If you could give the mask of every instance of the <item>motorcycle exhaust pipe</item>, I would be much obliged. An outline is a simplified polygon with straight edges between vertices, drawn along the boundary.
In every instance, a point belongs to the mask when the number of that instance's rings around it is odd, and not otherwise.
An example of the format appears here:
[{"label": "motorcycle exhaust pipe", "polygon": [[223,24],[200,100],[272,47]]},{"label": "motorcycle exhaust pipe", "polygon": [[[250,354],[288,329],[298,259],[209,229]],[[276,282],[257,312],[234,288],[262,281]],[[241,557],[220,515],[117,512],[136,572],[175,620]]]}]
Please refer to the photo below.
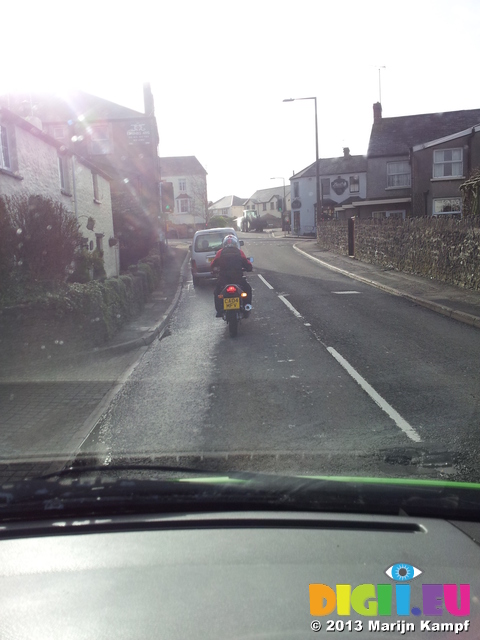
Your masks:
[{"label": "motorcycle exhaust pipe", "polygon": [[252,305],[250,304],[246,304],[244,307],[245,311],[251,311],[252,309]]}]

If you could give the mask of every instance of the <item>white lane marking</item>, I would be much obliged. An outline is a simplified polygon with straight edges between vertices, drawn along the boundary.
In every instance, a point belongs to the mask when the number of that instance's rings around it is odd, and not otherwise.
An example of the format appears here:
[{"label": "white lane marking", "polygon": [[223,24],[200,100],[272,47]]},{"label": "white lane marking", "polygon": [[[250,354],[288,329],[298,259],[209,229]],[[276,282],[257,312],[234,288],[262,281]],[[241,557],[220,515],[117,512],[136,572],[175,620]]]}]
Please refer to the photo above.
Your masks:
[{"label": "white lane marking", "polygon": [[373,388],[337,351],[331,347],[327,347],[327,350],[372,399],[397,425],[409,438],[415,442],[421,442],[421,438],[414,428],[409,425],[392,406],[387,403]]},{"label": "white lane marking", "polygon": [[284,296],[285,295],[280,295],[278,296],[297,318],[301,318],[303,317]]},{"label": "white lane marking", "polygon": [[257,274],[258,276],[264,283],[269,289],[273,290],[274,287],[268,282],[266,280],[262,275],[258,274]]},{"label": "white lane marking", "polygon": [[340,295],[357,294],[361,294],[359,293],[361,292],[352,290],[350,291],[334,291],[331,293],[335,294]]}]

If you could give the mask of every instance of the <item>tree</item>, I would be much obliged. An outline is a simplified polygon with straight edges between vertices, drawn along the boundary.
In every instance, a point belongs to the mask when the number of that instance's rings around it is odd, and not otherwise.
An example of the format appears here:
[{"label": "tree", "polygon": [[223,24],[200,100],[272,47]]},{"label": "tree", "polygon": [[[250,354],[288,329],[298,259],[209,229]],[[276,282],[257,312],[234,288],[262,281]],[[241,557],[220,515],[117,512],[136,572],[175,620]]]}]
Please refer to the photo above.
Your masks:
[{"label": "tree", "polygon": [[45,281],[64,280],[77,250],[81,243],[81,235],[76,217],[59,202],[42,196],[12,196],[4,199],[6,209],[11,221],[14,231],[15,240],[13,248],[15,263],[22,273],[31,281]]}]

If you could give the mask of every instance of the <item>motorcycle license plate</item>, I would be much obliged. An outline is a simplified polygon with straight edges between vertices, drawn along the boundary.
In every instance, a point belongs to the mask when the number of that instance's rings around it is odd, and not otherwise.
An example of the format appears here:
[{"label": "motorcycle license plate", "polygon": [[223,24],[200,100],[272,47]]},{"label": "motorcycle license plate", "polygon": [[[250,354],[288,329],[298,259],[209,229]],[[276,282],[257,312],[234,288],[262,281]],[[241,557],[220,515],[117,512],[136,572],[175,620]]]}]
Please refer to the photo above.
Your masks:
[{"label": "motorcycle license plate", "polygon": [[237,297],[233,297],[231,298],[224,298],[223,303],[224,301],[224,310],[231,310],[240,309],[240,299]]}]

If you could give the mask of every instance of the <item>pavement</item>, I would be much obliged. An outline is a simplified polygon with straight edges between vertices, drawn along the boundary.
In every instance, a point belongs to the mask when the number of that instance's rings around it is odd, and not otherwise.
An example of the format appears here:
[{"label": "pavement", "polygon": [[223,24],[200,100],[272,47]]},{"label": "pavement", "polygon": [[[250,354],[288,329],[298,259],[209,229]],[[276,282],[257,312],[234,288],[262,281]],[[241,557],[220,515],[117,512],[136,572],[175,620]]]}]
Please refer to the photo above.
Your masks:
[{"label": "pavement", "polygon": [[[152,295],[143,312],[123,327],[105,347],[80,351],[66,351],[48,359],[34,358],[30,360],[0,357],[0,483],[62,468],[65,463],[65,456],[77,452],[126,379],[133,364],[152,341],[161,337],[180,298],[183,286],[188,278],[188,241],[171,241],[168,258],[160,286]],[[322,266],[395,295],[474,327],[480,328],[480,291],[467,290],[440,282],[360,262],[355,259],[320,250],[314,239],[297,239],[274,230],[271,235],[279,239],[289,238],[295,250]],[[50,462],[39,463],[43,456]]]}]

